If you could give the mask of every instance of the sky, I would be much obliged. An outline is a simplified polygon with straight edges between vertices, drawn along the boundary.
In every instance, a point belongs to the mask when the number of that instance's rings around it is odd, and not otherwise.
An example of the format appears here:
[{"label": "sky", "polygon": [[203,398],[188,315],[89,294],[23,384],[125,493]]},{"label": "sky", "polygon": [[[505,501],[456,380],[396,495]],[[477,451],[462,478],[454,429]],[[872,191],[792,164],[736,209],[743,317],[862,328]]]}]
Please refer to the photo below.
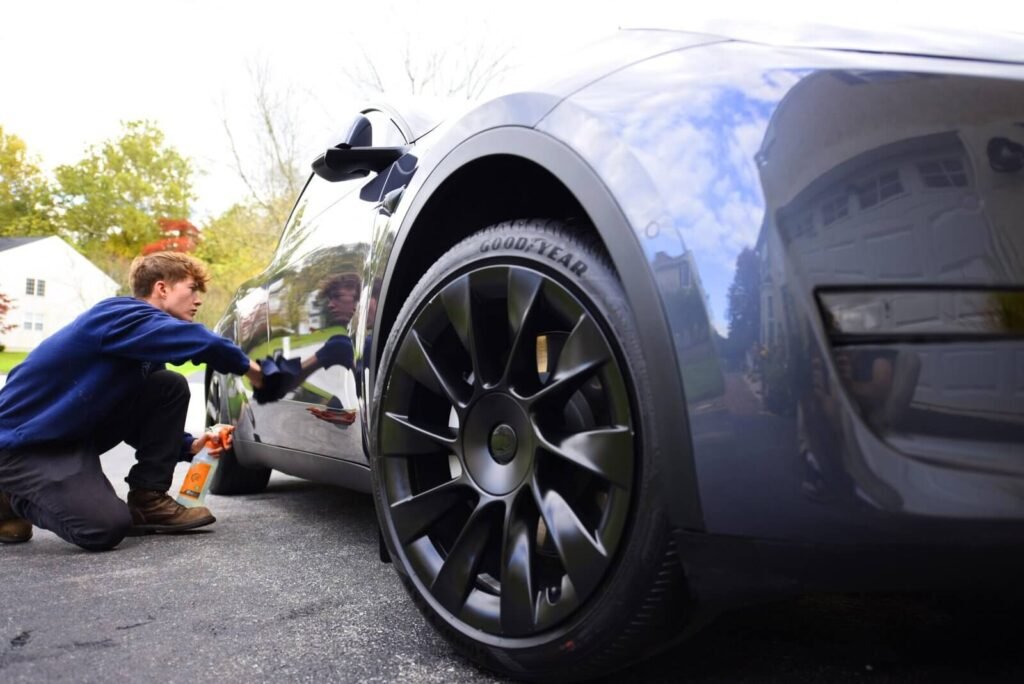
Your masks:
[{"label": "sky", "polygon": [[354,110],[366,101],[343,71],[364,53],[389,54],[382,46],[393,44],[397,55],[403,42],[426,49],[455,49],[470,36],[482,36],[499,51],[507,52],[507,66],[556,59],[621,27],[676,26],[721,15],[773,21],[795,16],[857,25],[922,22],[1024,31],[1024,16],[1011,0],[972,0],[967,12],[962,2],[877,0],[841,3],[805,0],[722,0],[684,5],[670,0],[517,0],[511,4],[461,0],[354,2],[349,0],[235,1],[25,0],[4,4],[0,18],[0,126],[21,138],[45,171],[82,158],[89,147],[117,135],[122,121],[151,119],[165,132],[168,142],[193,161],[198,199],[192,219],[199,223],[245,198],[246,191],[233,170],[223,122],[227,118],[243,148],[253,133],[251,68],[258,63],[269,68],[274,84],[301,105],[302,143],[310,159],[349,121]]}]

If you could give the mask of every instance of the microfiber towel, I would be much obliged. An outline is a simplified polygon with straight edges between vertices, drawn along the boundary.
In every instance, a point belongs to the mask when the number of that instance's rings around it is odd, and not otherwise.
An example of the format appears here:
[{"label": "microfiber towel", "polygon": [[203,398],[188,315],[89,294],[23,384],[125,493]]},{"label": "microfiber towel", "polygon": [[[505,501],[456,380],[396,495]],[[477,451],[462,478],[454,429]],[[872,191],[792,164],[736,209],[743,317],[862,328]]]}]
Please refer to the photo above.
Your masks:
[{"label": "microfiber towel", "polygon": [[263,386],[255,390],[253,396],[257,403],[263,404],[279,400],[296,385],[301,374],[301,360],[297,358],[285,358],[283,354],[279,353],[272,357],[267,357],[259,362],[263,376]]}]

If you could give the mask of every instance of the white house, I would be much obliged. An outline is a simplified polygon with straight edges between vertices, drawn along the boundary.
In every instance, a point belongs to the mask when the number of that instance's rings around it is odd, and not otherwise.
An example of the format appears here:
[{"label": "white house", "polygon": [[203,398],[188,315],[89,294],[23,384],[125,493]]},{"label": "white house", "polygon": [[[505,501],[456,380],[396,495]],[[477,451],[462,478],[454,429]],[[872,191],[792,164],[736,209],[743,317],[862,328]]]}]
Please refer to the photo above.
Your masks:
[{"label": "white house", "polygon": [[116,294],[119,285],[58,236],[44,237],[0,238],[0,291],[14,300],[4,322],[17,327],[0,335],[0,342],[10,351],[26,351],[32,349],[48,336],[70,322],[81,313],[102,299]]}]

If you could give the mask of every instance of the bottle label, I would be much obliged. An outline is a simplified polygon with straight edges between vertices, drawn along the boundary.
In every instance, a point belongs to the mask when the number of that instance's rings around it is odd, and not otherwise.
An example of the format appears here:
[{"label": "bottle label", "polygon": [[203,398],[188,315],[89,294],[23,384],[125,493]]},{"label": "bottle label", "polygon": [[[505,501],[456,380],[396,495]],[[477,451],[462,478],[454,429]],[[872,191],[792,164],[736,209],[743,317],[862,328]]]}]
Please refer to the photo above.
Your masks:
[{"label": "bottle label", "polygon": [[180,491],[180,495],[198,499],[203,490],[203,487],[209,474],[211,466],[207,463],[193,463],[186,474],[186,475]]}]

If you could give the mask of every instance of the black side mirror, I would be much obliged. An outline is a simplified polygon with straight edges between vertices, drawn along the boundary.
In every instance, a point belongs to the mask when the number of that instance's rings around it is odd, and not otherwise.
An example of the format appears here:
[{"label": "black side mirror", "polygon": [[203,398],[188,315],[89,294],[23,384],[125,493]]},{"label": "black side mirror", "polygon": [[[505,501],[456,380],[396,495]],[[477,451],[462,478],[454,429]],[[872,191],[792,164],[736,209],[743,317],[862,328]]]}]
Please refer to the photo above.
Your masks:
[{"label": "black side mirror", "polygon": [[330,182],[337,182],[367,176],[371,171],[379,172],[385,169],[406,153],[406,147],[351,147],[344,143],[337,147],[329,149],[312,163],[312,170],[320,177]]},{"label": "black side mirror", "polygon": [[358,114],[353,120],[342,142],[350,147],[370,147],[372,144],[372,125],[369,119],[362,114]]}]

